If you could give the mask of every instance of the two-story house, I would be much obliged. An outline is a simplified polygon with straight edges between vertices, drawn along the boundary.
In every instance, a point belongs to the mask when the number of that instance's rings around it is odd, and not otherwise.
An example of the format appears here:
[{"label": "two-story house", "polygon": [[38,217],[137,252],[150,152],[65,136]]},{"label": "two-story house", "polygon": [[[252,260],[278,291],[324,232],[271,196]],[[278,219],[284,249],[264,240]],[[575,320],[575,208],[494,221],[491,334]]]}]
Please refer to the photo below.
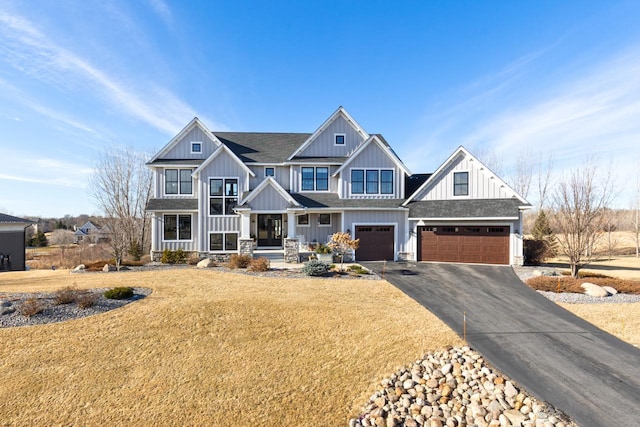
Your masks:
[{"label": "two-story house", "polygon": [[259,249],[283,251],[306,242],[326,242],[334,232],[344,231],[361,240],[355,255],[356,260],[411,260],[514,264],[522,263],[521,214],[531,206],[503,181],[463,147],[458,148],[433,174],[412,174],[381,135],[368,133],[341,106],[313,133],[212,132],[196,117],[146,164],[154,171],[153,195],[146,208],[152,215],[152,258],[158,259],[164,249],[179,249],[210,257],[241,252],[250,254],[253,241]]}]

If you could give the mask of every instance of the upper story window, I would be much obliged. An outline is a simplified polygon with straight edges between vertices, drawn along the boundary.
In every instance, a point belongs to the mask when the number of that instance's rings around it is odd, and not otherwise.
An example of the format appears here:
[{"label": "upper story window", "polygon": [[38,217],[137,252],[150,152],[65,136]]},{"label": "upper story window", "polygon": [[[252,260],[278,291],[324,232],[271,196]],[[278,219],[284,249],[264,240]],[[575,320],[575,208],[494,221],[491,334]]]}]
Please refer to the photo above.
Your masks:
[{"label": "upper story window", "polygon": [[169,195],[172,194],[185,194],[192,195],[192,169],[165,169],[165,194]]},{"label": "upper story window", "polygon": [[238,200],[238,178],[212,178],[209,180],[210,188],[210,209],[209,216],[226,215],[235,215],[233,209],[237,206]]},{"label": "upper story window", "polygon": [[163,231],[163,239],[166,241],[191,241],[191,222],[192,220],[191,215],[164,215],[163,218],[164,222]]},{"label": "upper story window", "polygon": [[454,172],[454,196],[469,196],[469,179],[468,172]]},{"label": "upper story window", "polygon": [[273,167],[265,167],[264,171],[264,175],[265,177],[270,176],[275,177],[275,168]]},{"label": "upper story window", "polygon": [[393,194],[394,184],[394,171],[386,169],[351,169],[351,194]]},{"label": "upper story window", "polygon": [[329,167],[302,167],[302,180],[301,191],[328,191],[329,187]]},{"label": "upper story window", "polygon": [[335,140],[334,141],[334,145],[345,145],[345,142],[346,134],[335,134],[334,136]]},{"label": "upper story window", "polygon": [[191,142],[191,153],[194,154],[201,153],[202,151],[202,142]]}]

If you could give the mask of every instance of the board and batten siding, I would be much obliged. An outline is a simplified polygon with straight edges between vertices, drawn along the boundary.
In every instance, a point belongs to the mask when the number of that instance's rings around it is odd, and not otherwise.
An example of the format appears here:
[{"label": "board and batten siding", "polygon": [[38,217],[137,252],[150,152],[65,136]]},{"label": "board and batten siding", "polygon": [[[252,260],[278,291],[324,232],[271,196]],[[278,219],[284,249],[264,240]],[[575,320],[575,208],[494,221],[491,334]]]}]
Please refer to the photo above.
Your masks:
[{"label": "board and batten siding", "polygon": [[[275,180],[286,190],[290,190],[290,171],[288,166],[268,166],[270,167],[274,167],[275,171]],[[254,165],[248,167],[255,173],[256,177],[250,177],[250,189],[252,190],[255,188],[264,180],[265,176],[264,174],[265,166],[252,166]]]},{"label": "board and batten siding", "polygon": [[[394,198],[403,198],[402,189],[404,178],[404,173],[386,153],[375,143],[371,143],[355,158],[351,161],[341,173],[342,193],[342,198],[364,198],[371,199]],[[359,194],[351,195],[351,169],[390,169],[394,171],[394,194]]]},{"label": "board and batten siding", "polygon": [[[417,196],[415,200],[439,200],[472,199],[498,199],[515,197],[515,193],[509,187],[504,184],[486,167],[477,161],[464,155],[460,155],[450,166],[445,169],[439,179],[431,183],[423,190]],[[469,196],[454,196],[454,172],[469,172]]]},{"label": "board and batten siding", "polygon": [[[302,167],[328,167],[325,165],[318,165],[311,164],[307,165],[297,165],[291,166],[291,191],[293,192],[302,193]],[[332,176],[334,172],[338,169],[338,166],[329,166],[329,191],[321,191],[321,193],[337,193],[338,189],[338,178]]]},{"label": "board and batten siding", "polygon": [[321,243],[328,243],[328,237],[331,236],[340,230],[341,224],[341,213],[331,213],[331,226],[319,226],[318,221],[319,213],[309,213],[309,226],[300,227],[296,223],[296,236],[304,236],[304,242],[309,243],[314,241]]},{"label": "board and batten siding", "polygon": [[269,184],[267,184],[267,187],[263,188],[259,194],[248,203],[253,211],[285,211],[289,205],[289,201],[285,200],[280,193]]},{"label": "board and batten siding", "polygon": [[[184,160],[189,159],[206,159],[214,152],[218,145],[201,130],[200,128],[196,126],[191,130],[173,147],[164,155],[160,159],[180,159]],[[202,153],[191,153],[191,142],[202,142]]]},{"label": "board and batten siding", "polygon": [[209,233],[214,232],[236,232],[240,235],[240,215],[234,215],[232,216],[207,217],[204,223],[205,225],[199,235],[200,245],[200,251],[205,252],[209,251]]},{"label": "board and batten siding", "polygon": [[[174,251],[180,248],[185,251],[198,251],[198,239],[199,231],[197,213],[195,212],[163,212],[153,216],[153,229],[155,241],[157,246],[154,250],[162,251],[166,249]],[[191,241],[163,241],[164,227],[164,215],[191,215]]]},{"label": "board and batten siding", "polygon": [[359,225],[395,225],[395,249],[396,253],[402,253],[407,252],[408,230],[408,212],[404,210],[391,210],[387,211],[344,211],[344,227],[351,231],[352,237],[355,233],[355,227]]},{"label": "board and batten siding", "polygon": [[[296,156],[325,157],[348,157],[364,140],[364,135],[360,134],[350,123],[341,116],[339,116],[307,147]],[[336,146],[334,136],[336,134],[345,134],[345,142],[344,146]]]}]

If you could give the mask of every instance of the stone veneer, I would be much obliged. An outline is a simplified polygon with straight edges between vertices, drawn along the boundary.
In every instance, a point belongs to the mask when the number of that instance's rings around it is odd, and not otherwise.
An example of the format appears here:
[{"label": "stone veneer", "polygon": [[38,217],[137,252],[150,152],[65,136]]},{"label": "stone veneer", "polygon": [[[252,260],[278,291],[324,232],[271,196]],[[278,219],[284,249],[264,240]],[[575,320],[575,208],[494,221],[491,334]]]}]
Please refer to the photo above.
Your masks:
[{"label": "stone veneer", "polygon": [[248,255],[253,258],[253,250],[254,240],[250,238],[239,238],[238,241],[239,254],[242,255]]},{"label": "stone veneer", "polygon": [[299,263],[299,240],[296,238],[284,238],[284,259],[286,263]]}]

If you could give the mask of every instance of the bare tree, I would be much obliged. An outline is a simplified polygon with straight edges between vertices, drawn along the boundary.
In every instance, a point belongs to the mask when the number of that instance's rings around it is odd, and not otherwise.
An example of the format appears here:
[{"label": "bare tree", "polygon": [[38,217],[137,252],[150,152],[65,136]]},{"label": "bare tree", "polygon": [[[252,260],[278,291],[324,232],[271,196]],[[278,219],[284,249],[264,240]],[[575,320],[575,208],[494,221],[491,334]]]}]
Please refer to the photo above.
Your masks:
[{"label": "bare tree", "polygon": [[91,191],[99,207],[104,213],[106,225],[110,232],[110,244],[118,270],[124,256],[134,248],[138,251],[146,247],[145,237],[148,232],[149,224],[149,216],[145,213],[145,208],[151,193],[152,177],[150,169],[146,168],[144,161],[145,155],[130,148],[121,148],[103,152],[96,161],[94,173],[90,181]]},{"label": "bare tree", "polygon": [[73,231],[62,229],[57,229],[53,231],[48,239],[50,244],[59,246],[60,249],[62,262],[64,263],[65,259],[65,253],[67,246],[76,243],[76,238]]},{"label": "bare tree", "polygon": [[601,177],[594,161],[588,160],[584,166],[573,170],[568,178],[561,180],[553,196],[553,211],[550,212],[552,216],[557,238],[559,253],[568,257],[572,276],[577,278],[579,270],[586,264],[590,263],[593,253],[593,246],[599,233],[603,228],[605,218],[604,211],[609,205],[613,197],[612,189],[611,168]]},{"label": "bare tree", "polygon": [[604,223],[602,231],[605,233],[605,245],[609,261],[612,260],[613,253],[618,247],[620,243],[619,239],[614,233],[618,230],[619,226],[619,212],[608,208],[604,208],[603,213],[604,216],[603,221]]},{"label": "bare tree", "polygon": [[636,258],[640,257],[640,174],[636,176],[636,185],[633,203],[633,207],[630,212],[631,218],[631,222],[634,234],[636,251]]},{"label": "bare tree", "polygon": [[487,166],[491,171],[499,176],[503,175],[503,163],[502,159],[493,148],[490,148],[486,146],[482,146],[473,150],[477,158],[481,160],[481,162]]},{"label": "bare tree", "polygon": [[542,210],[547,199],[550,187],[552,184],[552,175],[554,166],[554,162],[553,155],[549,154],[545,163],[538,161],[536,167],[537,182],[538,200],[538,209]]},{"label": "bare tree", "polygon": [[529,194],[533,175],[537,162],[533,153],[528,148],[521,151],[516,155],[514,172],[509,183],[514,190],[525,199],[527,199]]}]

